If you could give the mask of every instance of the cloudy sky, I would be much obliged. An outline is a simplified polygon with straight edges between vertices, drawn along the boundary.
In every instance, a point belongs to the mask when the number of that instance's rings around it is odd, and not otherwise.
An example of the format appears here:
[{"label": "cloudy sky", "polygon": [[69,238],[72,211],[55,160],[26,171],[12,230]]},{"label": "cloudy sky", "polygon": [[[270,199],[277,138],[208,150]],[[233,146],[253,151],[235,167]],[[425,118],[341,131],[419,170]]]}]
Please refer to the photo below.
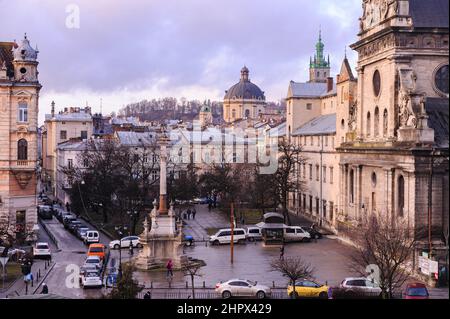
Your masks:
[{"label": "cloudy sky", "polygon": [[[250,79],[264,90],[269,100],[278,100],[285,97],[289,80],[307,81],[309,57],[314,53],[314,47],[321,26],[326,55],[330,54],[333,74],[338,73],[344,54],[345,47],[355,41],[362,0],[126,0],[22,0],[18,1],[0,0],[0,41],[20,41],[26,31],[33,46],[38,45],[40,81],[43,85],[40,103],[40,120],[50,109],[50,102],[54,99],[58,107],[91,105],[95,112],[99,110],[101,97],[104,113],[116,111],[125,104],[141,100],[168,96],[204,99],[222,99],[225,90],[238,81],[240,68],[245,64],[250,68]],[[347,51],[351,64],[355,66],[356,54],[349,49]]]}]

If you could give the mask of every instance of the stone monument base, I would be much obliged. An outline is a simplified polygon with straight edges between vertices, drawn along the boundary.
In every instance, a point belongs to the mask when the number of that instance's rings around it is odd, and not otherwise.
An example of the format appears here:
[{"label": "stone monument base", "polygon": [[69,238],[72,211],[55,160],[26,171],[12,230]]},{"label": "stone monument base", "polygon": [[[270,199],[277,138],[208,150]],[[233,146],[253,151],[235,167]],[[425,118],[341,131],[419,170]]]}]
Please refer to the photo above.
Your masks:
[{"label": "stone monument base", "polygon": [[398,141],[403,142],[428,143],[434,143],[434,130],[430,128],[415,128],[403,127],[398,130]]}]

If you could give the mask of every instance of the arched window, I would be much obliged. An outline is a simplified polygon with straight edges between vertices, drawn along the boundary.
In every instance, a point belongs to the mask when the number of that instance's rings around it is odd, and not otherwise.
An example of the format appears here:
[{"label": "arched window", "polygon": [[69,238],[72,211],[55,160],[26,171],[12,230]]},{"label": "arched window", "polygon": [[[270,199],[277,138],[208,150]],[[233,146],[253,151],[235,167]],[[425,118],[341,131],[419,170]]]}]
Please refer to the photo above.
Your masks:
[{"label": "arched window", "polygon": [[371,115],[369,111],[367,114],[366,131],[366,136],[370,136],[371,134]]},{"label": "arched window", "polygon": [[248,118],[250,117],[250,110],[246,109],[248,110],[245,110],[245,117]]},{"label": "arched window", "polygon": [[401,217],[405,216],[404,215],[404,208],[405,188],[404,177],[401,175],[398,179],[398,215]]},{"label": "arched window", "polygon": [[350,172],[349,177],[350,190],[349,195],[350,203],[354,203],[354,173],[353,168]]},{"label": "arched window", "polygon": [[234,109],[232,109],[232,119],[235,119],[236,117],[236,110]]},{"label": "arched window", "polygon": [[384,109],[383,116],[383,135],[385,138],[388,134],[388,113],[387,109]]},{"label": "arched window", "polygon": [[28,122],[28,108],[26,103],[24,102],[20,102],[18,106],[18,122]]},{"label": "arched window", "polygon": [[18,142],[18,160],[27,160],[28,158],[28,144],[26,140],[24,139],[20,139]]},{"label": "arched window", "polygon": [[379,108],[377,107],[375,108],[374,119],[374,136],[377,137],[378,137],[379,133]]}]

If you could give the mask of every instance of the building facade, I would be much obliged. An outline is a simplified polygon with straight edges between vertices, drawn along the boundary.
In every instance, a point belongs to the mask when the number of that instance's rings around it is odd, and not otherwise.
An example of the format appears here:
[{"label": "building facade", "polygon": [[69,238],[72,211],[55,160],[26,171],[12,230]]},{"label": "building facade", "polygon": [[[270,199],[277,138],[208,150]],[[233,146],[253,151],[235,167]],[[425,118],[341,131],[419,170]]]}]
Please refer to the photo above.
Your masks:
[{"label": "building facade", "polygon": [[37,223],[37,216],[36,207],[37,203],[36,174],[38,159],[38,117],[39,95],[41,87],[38,78],[38,51],[32,48],[26,35],[20,44],[5,42],[0,42],[0,144],[2,145],[0,155],[0,221],[3,225],[9,225],[8,230],[18,237],[29,240],[35,239],[32,235],[34,227]]},{"label": "building facade", "polygon": [[59,144],[75,138],[88,139],[93,135],[93,121],[90,107],[82,108],[75,107],[65,108],[60,113],[55,113],[55,103],[52,102],[51,114],[46,114],[45,119],[45,129],[43,134],[42,149],[42,177],[45,185],[56,197],[57,184],[56,186],[57,176],[57,148]]}]

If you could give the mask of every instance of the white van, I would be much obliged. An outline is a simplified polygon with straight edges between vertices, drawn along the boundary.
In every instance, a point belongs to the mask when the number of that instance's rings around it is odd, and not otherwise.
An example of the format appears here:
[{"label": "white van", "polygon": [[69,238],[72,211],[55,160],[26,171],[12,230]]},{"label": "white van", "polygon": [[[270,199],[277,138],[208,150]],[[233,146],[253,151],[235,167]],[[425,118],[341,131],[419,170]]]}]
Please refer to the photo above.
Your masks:
[{"label": "white van", "polygon": [[84,243],[87,244],[95,243],[99,243],[100,236],[98,231],[88,230],[84,238]]},{"label": "white van", "polygon": [[[223,244],[227,244],[231,243],[231,229],[221,229],[214,235],[210,236],[209,242],[215,245]],[[235,228],[233,234],[233,242],[241,244],[241,243],[245,243],[246,239],[246,233],[245,229],[239,228]]]},{"label": "white van", "polygon": [[262,229],[259,227],[247,227],[247,232],[246,236],[247,240],[252,241],[262,240]]},{"label": "white van", "polygon": [[302,227],[298,226],[286,226],[284,229],[284,241],[287,242],[291,242],[302,241],[300,242],[310,241],[311,237],[311,235],[305,230]]}]

